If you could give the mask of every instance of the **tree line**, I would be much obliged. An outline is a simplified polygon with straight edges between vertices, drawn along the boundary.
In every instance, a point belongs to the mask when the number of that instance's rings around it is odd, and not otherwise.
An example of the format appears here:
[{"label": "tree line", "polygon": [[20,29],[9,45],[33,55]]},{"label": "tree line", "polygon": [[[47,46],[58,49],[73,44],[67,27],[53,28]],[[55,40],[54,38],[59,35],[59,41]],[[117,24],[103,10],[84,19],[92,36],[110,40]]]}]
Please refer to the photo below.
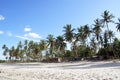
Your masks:
[{"label": "tree line", "polygon": [[[120,20],[118,17],[118,22],[115,22],[113,19],[116,17],[108,11],[106,9],[102,14],[100,19],[98,18],[96,19],[92,25],[86,24],[81,26],[77,28],[72,28],[72,25],[70,24],[66,24],[63,28],[63,35],[59,35],[58,37],[54,37],[54,35],[50,34],[48,35],[46,39],[42,40],[38,41],[40,42],[35,42],[31,40],[26,40],[23,42],[19,41],[17,47],[11,46],[13,47],[9,48],[4,44],[2,47],[3,50],[4,48],[3,55],[5,56],[6,60],[12,61],[16,61],[15,60],[23,62],[24,61],[35,61],[50,60],[56,58],[60,58],[63,60],[71,60],[94,59],[96,58],[101,60],[104,59],[119,59],[120,57],[120,40],[116,37],[114,32],[112,31],[114,30],[109,29],[110,25],[115,25],[110,27],[116,28],[116,31],[120,31]],[[71,43],[70,50],[67,50],[67,46],[68,42],[70,45]]]}]

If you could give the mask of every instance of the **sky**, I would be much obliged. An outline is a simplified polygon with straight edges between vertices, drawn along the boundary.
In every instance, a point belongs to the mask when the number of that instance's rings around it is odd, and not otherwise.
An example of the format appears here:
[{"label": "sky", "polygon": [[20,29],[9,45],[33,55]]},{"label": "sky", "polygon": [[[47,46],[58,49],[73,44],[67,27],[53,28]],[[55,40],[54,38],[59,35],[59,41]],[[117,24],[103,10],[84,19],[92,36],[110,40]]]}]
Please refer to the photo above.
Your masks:
[{"label": "sky", "polygon": [[[106,10],[110,11],[115,17],[115,22],[120,16],[120,4],[119,6],[120,0],[0,0],[0,59],[1,59],[5,58],[2,56],[3,52],[2,47],[5,43],[9,48],[14,45],[17,45],[19,41],[23,41],[26,39],[30,40],[39,41],[42,39],[46,39],[46,38],[49,34],[53,34],[55,37],[63,34],[63,27],[67,24],[71,24],[73,28],[77,28],[81,26],[82,25],[89,24],[89,25],[93,24],[95,19],[97,18],[101,18],[101,14]],[[116,27],[111,25],[110,29],[114,30],[115,34],[116,32],[114,27]]]}]

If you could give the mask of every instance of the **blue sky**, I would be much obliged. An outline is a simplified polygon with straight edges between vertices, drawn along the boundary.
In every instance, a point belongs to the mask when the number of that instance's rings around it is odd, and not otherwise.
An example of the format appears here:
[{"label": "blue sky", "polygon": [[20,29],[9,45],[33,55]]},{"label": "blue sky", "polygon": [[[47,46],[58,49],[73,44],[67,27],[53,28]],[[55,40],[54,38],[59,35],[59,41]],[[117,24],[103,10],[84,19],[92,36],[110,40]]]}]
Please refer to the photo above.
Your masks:
[{"label": "blue sky", "polygon": [[[120,17],[120,4],[119,6],[120,0],[0,0],[0,59],[4,58],[1,56],[2,54],[3,53],[1,48],[3,44],[5,44],[9,47],[18,43],[19,40],[24,41],[24,39],[31,39],[37,41],[41,39],[45,39],[46,38],[48,34],[52,34],[55,36],[61,35],[63,34],[62,29],[63,31],[63,26],[67,24],[72,24],[72,27],[75,28],[80,27],[80,25],[89,24],[93,24],[94,20],[97,18],[101,18],[101,14],[102,14],[104,10],[108,10],[116,17],[115,20]],[[112,25],[110,29],[114,29]]]}]

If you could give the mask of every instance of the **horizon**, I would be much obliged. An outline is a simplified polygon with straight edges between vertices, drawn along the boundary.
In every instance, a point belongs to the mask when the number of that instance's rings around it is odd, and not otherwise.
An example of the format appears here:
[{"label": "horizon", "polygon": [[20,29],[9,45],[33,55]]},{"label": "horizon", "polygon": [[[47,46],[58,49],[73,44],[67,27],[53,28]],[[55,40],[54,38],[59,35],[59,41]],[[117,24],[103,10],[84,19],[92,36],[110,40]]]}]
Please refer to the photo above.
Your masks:
[{"label": "horizon", "polygon": [[[49,1],[45,0],[36,0],[32,1],[28,0],[18,0],[20,1],[12,0],[1,0],[0,3],[1,3],[0,8],[0,34],[1,38],[0,45],[0,59],[4,59],[6,58],[2,55],[3,53],[2,46],[5,44],[9,47],[17,45],[18,41],[23,41],[26,39],[30,40],[39,41],[42,39],[46,39],[46,38],[49,34],[53,34],[54,36],[55,37],[63,34],[63,27],[67,24],[71,24],[72,26],[72,28],[77,28],[81,26],[82,25],[88,24],[91,26],[94,22],[95,19],[100,18],[101,18],[101,14],[106,10],[110,11],[115,17],[114,21],[117,22],[119,21],[117,20],[120,16],[120,12],[119,10],[120,4],[119,6],[120,1],[118,0],[114,1],[110,1],[106,0],[107,1],[101,0],[97,1],[77,0],[76,1],[70,0],[62,0],[58,1],[54,0]],[[110,29],[114,31],[117,37],[119,38],[120,35],[119,34],[116,29],[115,27],[113,30],[112,26],[113,25],[110,25]]]}]

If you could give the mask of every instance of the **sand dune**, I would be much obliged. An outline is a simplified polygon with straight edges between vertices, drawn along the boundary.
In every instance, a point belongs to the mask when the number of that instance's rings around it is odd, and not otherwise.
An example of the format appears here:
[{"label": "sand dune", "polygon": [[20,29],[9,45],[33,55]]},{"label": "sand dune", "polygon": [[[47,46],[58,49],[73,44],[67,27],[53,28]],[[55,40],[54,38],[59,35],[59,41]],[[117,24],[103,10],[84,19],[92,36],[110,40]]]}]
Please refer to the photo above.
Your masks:
[{"label": "sand dune", "polygon": [[106,62],[100,61],[102,62],[82,62],[66,63],[23,63],[7,64],[0,64],[0,80],[120,80],[120,61],[115,62],[115,63],[112,61],[104,61]]}]

